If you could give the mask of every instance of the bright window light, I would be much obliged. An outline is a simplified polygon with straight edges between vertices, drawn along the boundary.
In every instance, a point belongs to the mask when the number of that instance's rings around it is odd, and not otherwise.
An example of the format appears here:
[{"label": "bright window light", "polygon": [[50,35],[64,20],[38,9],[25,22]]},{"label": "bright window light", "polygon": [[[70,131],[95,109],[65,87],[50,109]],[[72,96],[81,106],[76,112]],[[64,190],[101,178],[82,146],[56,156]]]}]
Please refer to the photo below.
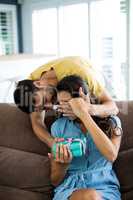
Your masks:
[{"label": "bright window light", "polygon": [[89,50],[88,31],[88,4],[86,3],[80,3],[82,4],[77,4],[66,6],[61,6],[59,9],[59,18],[60,38],[60,52],[61,56],[71,55],[75,55],[88,56],[89,54]]},{"label": "bright window light", "polygon": [[91,33],[90,31],[91,37],[91,58],[97,67],[101,70],[104,75],[106,83],[108,87],[108,89],[114,98],[122,99],[126,99],[127,97],[127,89],[129,88],[126,88],[127,82],[127,75],[126,68],[127,70],[126,59],[126,51],[127,53],[126,44],[126,12],[122,11],[120,8],[120,1],[118,0],[105,0],[101,1],[95,1],[90,4],[90,9],[91,29],[90,27]]},{"label": "bright window light", "polygon": [[47,9],[37,10],[33,11],[32,18],[33,36],[33,52],[39,54],[53,55],[53,56],[57,55],[57,9],[55,8],[49,8],[51,9]]},{"label": "bright window light", "polygon": [[127,57],[127,17],[128,13],[126,0],[99,0],[91,1],[87,0],[89,1],[78,3],[73,3],[69,0],[70,4],[57,4],[57,6],[53,8],[43,8],[39,10],[33,10],[32,20],[33,26],[33,52],[36,53],[47,54],[55,56],[81,56],[89,58],[97,70],[102,72],[107,88],[112,96],[116,99],[120,99],[123,100],[129,98],[129,88],[131,84],[129,84],[129,77]]}]

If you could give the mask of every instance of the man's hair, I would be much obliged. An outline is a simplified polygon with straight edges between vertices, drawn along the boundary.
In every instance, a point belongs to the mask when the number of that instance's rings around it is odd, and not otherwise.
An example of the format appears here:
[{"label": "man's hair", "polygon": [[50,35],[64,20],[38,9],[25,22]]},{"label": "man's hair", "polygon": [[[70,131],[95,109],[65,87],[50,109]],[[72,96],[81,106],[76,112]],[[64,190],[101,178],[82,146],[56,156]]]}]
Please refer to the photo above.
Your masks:
[{"label": "man's hair", "polygon": [[34,112],[35,101],[33,97],[33,93],[39,89],[34,85],[32,80],[30,80],[24,79],[26,80],[19,81],[16,88],[14,92],[14,100],[19,109],[21,109],[23,112],[28,113]]},{"label": "man's hair", "polygon": [[57,85],[57,90],[58,92],[65,91],[70,93],[73,98],[75,97],[79,97],[79,89],[82,88],[82,89],[85,95],[86,94],[88,93],[88,86],[86,82],[82,80],[83,79],[76,75],[69,75],[71,76],[67,76],[62,79]]}]

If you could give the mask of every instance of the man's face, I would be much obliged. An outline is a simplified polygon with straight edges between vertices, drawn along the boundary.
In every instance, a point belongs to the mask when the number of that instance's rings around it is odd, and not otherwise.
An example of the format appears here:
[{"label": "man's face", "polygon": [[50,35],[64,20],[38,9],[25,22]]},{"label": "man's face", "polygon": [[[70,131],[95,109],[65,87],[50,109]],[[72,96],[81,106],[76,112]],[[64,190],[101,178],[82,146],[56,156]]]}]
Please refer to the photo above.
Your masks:
[{"label": "man's face", "polygon": [[41,110],[45,107],[43,106],[50,105],[52,103],[52,99],[55,94],[54,88],[50,86],[45,86],[45,87],[38,90],[34,93],[34,97],[35,105],[36,110]]},{"label": "man's face", "polygon": [[57,81],[58,83],[57,78],[55,73],[56,72],[52,69],[48,71],[43,73],[40,78],[39,80],[35,81],[34,82],[35,86],[39,88],[42,88],[46,86],[55,86],[56,88],[57,84]]},{"label": "man's face", "polygon": [[44,105],[51,104],[52,98],[54,94],[55,96],[56,91],[57,79],[55,73],[56,72],[52,69],[42,74],[40,79],[36,81],[34,81],[34,84],[38,89],[39,90],[34,93],[35,106],[37,109],[40,108],[44,107]]}]

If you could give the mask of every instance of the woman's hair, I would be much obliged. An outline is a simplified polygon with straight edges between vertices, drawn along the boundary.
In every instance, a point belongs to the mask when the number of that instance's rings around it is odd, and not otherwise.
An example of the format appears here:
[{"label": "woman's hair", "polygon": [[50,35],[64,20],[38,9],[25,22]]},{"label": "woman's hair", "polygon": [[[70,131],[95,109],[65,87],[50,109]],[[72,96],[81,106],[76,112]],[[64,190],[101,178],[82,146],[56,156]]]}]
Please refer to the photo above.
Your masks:
[{"label": "woman's hair", "polygon": [[76,75],[69,75],[71,76],[67,76],[62,79],[57,85],[57,92],[65,91],[70,93],[73,98],[75,97],[79,97],[79,90],[81,87],[85,95],[88,93],[88,86],[86,82],[82,80],[82,78]]}]

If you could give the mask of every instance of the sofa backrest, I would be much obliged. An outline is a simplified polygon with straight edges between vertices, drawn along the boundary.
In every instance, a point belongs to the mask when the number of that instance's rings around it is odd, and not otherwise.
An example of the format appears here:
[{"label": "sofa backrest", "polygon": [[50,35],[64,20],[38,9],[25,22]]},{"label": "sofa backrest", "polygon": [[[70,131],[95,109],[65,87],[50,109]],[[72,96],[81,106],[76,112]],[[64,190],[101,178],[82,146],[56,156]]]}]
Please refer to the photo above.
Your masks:
[{"label": "sofa backrest", "polygon": [[39,140],[35,135],[32,130],[29,115],[24,113],[17,108],[16,107],[15,105],[11,104],[7,104],[1,103],[0,106],[0,146],[21,150],[29,152],[36,153],[44,155],[48,155],[47,154],[49,150],[46,145]]},{"label": "sofa backrest", "polygon": [[130,193],[131,190],[133,190],[133,101],[130,101],[126,102],[117,102],[117,104],[119,108],[120,111],[119,116],[122,122],[123,134],[122,141],[118,158],[115,163],[114,166],[115,170],[120,181],[122,194],[123,193]]},{"label": "sofa backrest", "polygon": [[[46,156],[49,150],[44,143],[41,142],[35,135],[32,130],[30,120],[28,115],[22,112],[13,105],[9,104],[0,104],[0,146],[31,152],[39,154],[44,155]],[[122,194],[123,193],[129,193],[133,188],[133,133],[133,101],[129,101],[125,102],[117,102],[120,111],[119,116],[122,122],[123,132],[123,136],[119,154],[118,158],[114,165],[114,168],[117,174],[120,181]]]},{"label": "sofa backrest", "polygon": [[11,200],[14,199],[20,200],[25,199],[44,200],[50,200],[53,192],[53,188],[50,181],[50,163],[47,154],[49,150],[46,145],[39,140],[35,135],[32,130],[30,120],[28,115],[20,111],[16,106],[9,104],[0,104],[0,199],[7,199]]}]

